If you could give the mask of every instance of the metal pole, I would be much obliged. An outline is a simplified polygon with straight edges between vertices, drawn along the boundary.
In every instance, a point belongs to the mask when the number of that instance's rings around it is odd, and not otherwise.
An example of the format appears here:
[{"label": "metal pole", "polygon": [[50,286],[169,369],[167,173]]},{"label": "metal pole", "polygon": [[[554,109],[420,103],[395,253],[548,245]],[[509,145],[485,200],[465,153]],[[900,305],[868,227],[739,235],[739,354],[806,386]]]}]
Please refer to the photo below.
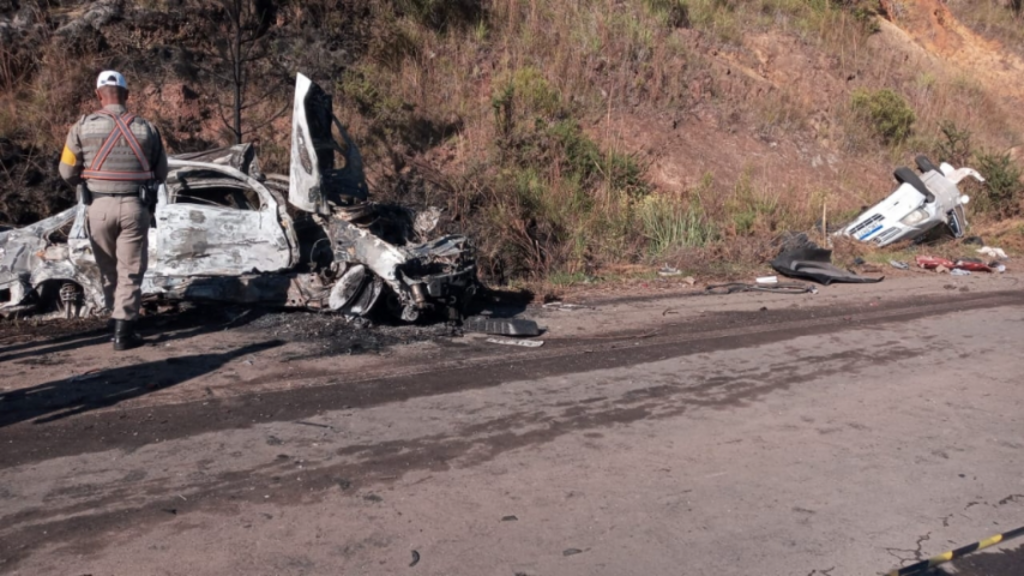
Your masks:
[{"label": "metal pole", "polygon": [[1004,533],[993,536],[985,540],[956,549],[906,567],[892,570],[886,576],[903,576],[914,575],[939,565],[1014,538],[1024,536],[1024,526]]}]

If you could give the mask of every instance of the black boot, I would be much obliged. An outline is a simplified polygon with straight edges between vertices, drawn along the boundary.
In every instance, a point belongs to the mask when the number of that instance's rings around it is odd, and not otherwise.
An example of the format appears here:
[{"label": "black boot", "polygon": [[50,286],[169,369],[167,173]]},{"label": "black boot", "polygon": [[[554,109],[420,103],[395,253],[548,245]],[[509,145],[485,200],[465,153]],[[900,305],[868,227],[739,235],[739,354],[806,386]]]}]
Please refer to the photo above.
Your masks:
[{"label": "black boot", "polygon": [[145,342],[134,331],[134,322],[127,320],[115,320],[114,342],[113,346],[115,351],[122,351],[127,350],[141,346]]}]

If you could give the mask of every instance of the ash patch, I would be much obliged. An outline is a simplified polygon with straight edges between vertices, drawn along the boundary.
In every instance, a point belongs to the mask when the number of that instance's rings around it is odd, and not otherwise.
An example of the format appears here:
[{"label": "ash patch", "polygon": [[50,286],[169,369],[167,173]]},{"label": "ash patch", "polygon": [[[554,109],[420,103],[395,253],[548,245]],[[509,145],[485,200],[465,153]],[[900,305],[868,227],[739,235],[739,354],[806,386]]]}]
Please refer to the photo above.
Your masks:
[{"label": "ash patch", "polygon": [[307,353],[290,359],[295,360],[338,355],[379,354],[393,346],[448,339],[457,335],[453,329],[443,324],[429,325],[396,325],[378,324],[362,319],[350,319],[343,316],[296,311],[292,312],[268,312],[244,326],[242,330],[259,333],[264,336],[287,341],[306,343]]},{"label": "ash patch", "polygon": [[91,317],[84,319],[45,319],[39,318],[17,319],[0,319],[0,347],[31,342],[60,342],[104,334],[107,330],[107,319]]}]

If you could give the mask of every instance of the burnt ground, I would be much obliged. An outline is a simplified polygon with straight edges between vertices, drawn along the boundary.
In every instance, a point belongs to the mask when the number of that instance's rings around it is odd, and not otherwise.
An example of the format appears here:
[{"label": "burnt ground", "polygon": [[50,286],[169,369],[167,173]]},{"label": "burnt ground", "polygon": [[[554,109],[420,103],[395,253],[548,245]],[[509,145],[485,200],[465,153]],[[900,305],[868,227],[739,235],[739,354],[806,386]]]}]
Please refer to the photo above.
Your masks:
[{"label": "burnt ground", "polygon": [[407,325],[359,319],[350,319],[334,315],[303,312],[278,312],[268,311],[243,327],[244,331],[266,335],[287,341],[307,344],[306,353],[288,357],[290,361],[339,355],[378,354],[391,347],[448,338],[460,334],[457,328],[447,326],[444,322],[431,325]]},{"label": "burnt ground", "polygon": [[[0,573],[158,573],[172,556],[186,573],[394,573],[407,566],[410,548],[421,552],[426,573],[626,574],[624,558],[652,575],[691,566],[692,573],[855,574],[888,569],[1014,527],[1020,396],[1007,379],[1015,375],[1022,294],[1000,278],[954,279],[972,291],[946,290],[931,277],[913,283],[825,289],[814,297],[766,295],[634,297],[587,302],[588,309],[529,309],[528,314],[549,327],[543,348],[528,350],[495,346],[471,335],[391,345],[378,354],[318,355],[295,361],[319,335],[350,333],[314,315],[230,313],[198,326],[185,323],[146,328],[155,345],[116,356],[103,341],[74,348],[50,339],[0,348],[0,363],[8,377],[0,392],[0,539],[8,545]],[[1012,545],[977,558],[977,574],[1007,576],[996,563],[1015,561],[1021,552]],[[420,328],[380,327],[382,335]]]},{"label": "burnt ground", "polygon": [[[354,319],[332,314],[251,307],[208,305],[183,305],[168,308],[159,312],[151,310],[137,322],[140,333],[156,335],[148,340],[149,346],[157,346],[172,335],[176,338],[233,330],[253,334],[269,335],[281,341],[308,344],[309,353],[304,358],[345,354],[379,353],[390,347],[452,336],[458,330],[443,323],[428,325],[405,325],[381,319]],[[101,339],[110,333],[110,320],[95,318],[63,320],[30,318],[0,320],[0,344],[7,345],[45,341],[54,344],[75,341],[80,346],[85,339]]]}]

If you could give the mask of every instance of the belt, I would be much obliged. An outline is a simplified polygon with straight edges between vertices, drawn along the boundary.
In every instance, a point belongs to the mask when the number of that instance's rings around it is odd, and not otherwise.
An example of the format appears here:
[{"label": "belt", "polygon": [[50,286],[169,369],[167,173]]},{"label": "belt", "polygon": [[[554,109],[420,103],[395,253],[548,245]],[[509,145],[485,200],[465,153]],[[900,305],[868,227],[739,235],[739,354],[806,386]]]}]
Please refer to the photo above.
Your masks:
[{"label": "belt", "polygon": [[138,192],[114,193],[102,193],[92,192],[91,194],[93,198],[121,197],[138,197]]}]

